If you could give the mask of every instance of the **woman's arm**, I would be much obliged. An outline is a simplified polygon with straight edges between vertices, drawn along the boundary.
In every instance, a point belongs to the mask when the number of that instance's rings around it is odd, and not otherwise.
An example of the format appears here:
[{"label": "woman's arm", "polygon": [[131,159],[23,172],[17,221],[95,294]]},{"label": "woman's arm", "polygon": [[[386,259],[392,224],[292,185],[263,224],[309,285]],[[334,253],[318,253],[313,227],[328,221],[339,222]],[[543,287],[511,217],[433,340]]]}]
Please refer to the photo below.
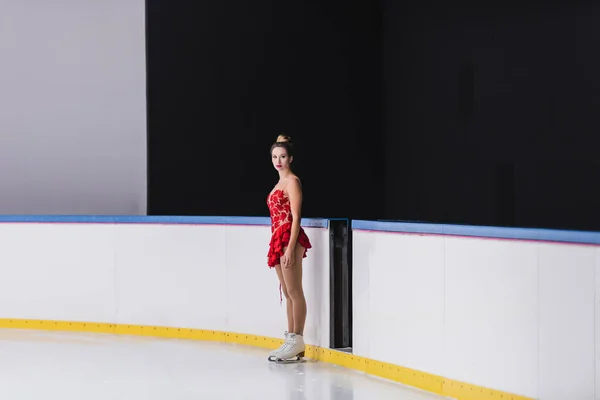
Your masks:
[{"label": "woman's arm", "polygon": [[290,265],[294,262],[294,252],[299,234],[300,230],[301,218],[302,194],[302,190],[298,179],[293,179],[288,185],[287,191],[290,201],[292,217],[293,219],[289,243],[286,252],[290,258],[287,263]]}]

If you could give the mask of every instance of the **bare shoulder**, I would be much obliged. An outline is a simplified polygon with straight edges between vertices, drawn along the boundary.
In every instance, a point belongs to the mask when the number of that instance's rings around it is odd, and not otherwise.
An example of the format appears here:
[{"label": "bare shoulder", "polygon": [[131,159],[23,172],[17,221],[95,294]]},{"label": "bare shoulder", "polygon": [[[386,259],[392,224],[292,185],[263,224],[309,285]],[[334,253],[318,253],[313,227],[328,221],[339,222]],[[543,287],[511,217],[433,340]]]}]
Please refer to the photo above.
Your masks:
[{"label": "bare shoulder", "polygon": [[294,175],[290,177],[287,186],[290,190],[295,190],[297,191],[302,189],[302,187],[301,182],[299,177],[295,175]]},{"label": "bare shoulder", "polygon": [[291,180],[300,186],[301,186],[301,182],[300,178],[296,175],[293,175],[291,178]]},{"label": "bare shoulder", "polygon": [[287,195],[290,199],[297,199],[301,197],[302,195],[302,190],[300,181],[298,177],[294,175],[290,176],[285,188],[285,191]]}]

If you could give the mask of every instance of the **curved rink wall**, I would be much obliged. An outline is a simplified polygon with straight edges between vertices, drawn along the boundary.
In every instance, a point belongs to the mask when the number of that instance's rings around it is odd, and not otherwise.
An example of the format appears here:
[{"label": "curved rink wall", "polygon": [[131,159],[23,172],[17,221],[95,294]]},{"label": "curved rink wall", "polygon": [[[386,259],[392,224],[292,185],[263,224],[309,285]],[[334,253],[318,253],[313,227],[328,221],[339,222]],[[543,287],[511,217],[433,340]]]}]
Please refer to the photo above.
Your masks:
[{"label": "curved rink wall", "polygon": [[[596,373],[596,346],[599,342],[597,292],[600,285],[600,233],[358,221],[353,221],[353,355],[329,349],[329,235],[327,219],[304,219],[302,223],[314,246],[304,261],[304,286],[309,307],[305,336],[308,357],[349,367],[457,399],[555,399],[590,400],[600,398],[600,370]],[[2,283],[0,294],[0,327],[105,332],[231,342],[271,348],[277,347],[286,325],[285,307],[280,305],[277,276],[266,264],[270,230],[268,218],[202,217],[154,217],[0,216]]]}]

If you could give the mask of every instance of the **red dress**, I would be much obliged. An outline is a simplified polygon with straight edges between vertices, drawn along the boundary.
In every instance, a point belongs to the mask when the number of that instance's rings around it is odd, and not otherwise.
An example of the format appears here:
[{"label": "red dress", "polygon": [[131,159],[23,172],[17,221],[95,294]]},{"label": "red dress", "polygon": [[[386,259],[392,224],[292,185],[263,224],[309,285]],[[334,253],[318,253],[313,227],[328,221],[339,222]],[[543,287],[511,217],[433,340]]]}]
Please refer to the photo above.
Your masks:
[{"label": "red dress", "polygon": [[[268,194],[267,203],[270,212],[271,220],[271,230],[272,234],[269,246],[268,259],[268,266],[271,268],[281,263],[280,260],[284,253],[284,249],[289,243],[291,232],[293,217],[292,217],[290,200],[280,188]],[[304,247],[304,251],[303,258],[305,258],[308,249],[312,247],[309,239],[302,227],[300,227],[297,242]]]}]

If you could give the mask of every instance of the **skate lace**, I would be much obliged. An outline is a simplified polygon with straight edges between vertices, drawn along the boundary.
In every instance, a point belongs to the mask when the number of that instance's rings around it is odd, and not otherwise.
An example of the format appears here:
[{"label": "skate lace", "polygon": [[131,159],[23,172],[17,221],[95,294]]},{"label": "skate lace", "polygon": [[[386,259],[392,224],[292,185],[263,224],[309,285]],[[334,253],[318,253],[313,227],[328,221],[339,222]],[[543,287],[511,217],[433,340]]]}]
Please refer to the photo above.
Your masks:
[{"label": "skate lace", "polygon": [[290,337],[283,345],[281,349],[280,348],[280,353],[283,353],[287,351],[294,346],[295,342],[295,338]]}]

